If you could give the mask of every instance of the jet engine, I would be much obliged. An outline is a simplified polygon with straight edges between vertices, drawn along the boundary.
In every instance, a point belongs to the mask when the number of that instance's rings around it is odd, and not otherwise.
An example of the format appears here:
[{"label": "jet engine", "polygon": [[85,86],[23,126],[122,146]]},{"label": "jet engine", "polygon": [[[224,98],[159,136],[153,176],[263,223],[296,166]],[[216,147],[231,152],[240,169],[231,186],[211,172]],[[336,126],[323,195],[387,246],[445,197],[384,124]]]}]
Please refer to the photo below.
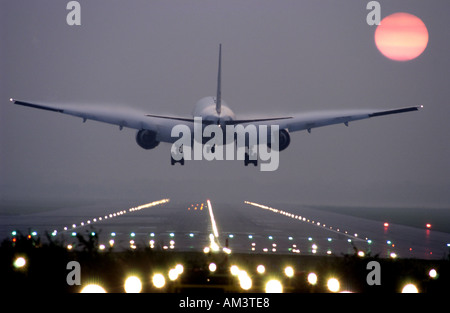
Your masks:
[{"label": "jet engine", "polygon": [[[282,151],[286,149],[289,146],[290,142],[290,135],[287,129],[282,129],[280,130],[279,131],[279,147],[278,151]],[[271,147],[270,142],[268,144],[269,147]]]},{"label": "jet engine", "polygon": [[137,133],[136,137],[136,141],[138,145],[142,148],[147,150],[152,149],[158,146],[160,142],[156,140],[157,132],[149,130],[139,130]]}]

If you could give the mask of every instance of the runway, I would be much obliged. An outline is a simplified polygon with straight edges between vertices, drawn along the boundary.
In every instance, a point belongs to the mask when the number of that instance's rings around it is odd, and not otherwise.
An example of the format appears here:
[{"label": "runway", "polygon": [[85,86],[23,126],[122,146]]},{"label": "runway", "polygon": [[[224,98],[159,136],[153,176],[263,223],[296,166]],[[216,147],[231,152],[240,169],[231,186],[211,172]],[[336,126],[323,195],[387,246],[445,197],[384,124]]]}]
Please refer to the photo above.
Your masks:
[{"label": "runway", "polygon": [[[3,216],[0,222],[0,238],[10,238],[19,232],[25,235],[39,236],[45,241],[45,230],[56,240],[62,240],[67,247],[76,248],[76,234],[97,235],[100,248],[129,249],[148,248],[162,250],[185,251],[202,251],[213,248],[233,253],[270,254],[327,255],[341,256],[345,254],[376,255],[382,258],[400,258],[441,259],[449,255],[450,234],[423,228],[417,228],[390,223],[387,227],[382,222],[341,214],[327,212],[303,205],[269,205],[251,200],[231,204],[216,202],[211,198],[209,208],[207,199],[200,199],[196,202],[171,201],[170,199],[162,199],[143,204],[126,201],[110,204],[100,204],[66,208],[40,213],[16,216]],[[218,246],[212,245],[213,240]]]}]

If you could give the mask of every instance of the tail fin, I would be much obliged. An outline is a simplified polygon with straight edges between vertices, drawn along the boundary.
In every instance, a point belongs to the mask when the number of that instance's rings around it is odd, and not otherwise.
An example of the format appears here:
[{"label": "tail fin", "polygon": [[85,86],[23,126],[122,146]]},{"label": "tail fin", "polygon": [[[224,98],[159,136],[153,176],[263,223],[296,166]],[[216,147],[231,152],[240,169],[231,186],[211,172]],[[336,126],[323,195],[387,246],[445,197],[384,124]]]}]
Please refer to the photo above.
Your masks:
[{"label": "tail fin", "polygon": [[222,46],[220,43],[219,48],[219,59],[218,72],[217,87],[216,106],[216,111],[220,116],[221,112],[221,60],[222,56],[221,55]]}]

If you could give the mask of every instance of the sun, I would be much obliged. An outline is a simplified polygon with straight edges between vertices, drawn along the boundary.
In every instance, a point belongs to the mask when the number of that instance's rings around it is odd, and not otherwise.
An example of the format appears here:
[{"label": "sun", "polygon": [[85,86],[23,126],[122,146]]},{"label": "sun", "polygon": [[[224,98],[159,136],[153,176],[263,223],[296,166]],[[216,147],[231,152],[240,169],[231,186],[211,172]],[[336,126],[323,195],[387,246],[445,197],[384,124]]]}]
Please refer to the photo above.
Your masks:
[{"label": "sun", "polygon": [[408,13],[398,12],[385,17],[377,27],[375,33],[375,43],[379,51],[388,58],[397,61],[407,61],[415,59],[424,52],[428,44],[429,36],[427,28],[423,21],[416,16]]}]

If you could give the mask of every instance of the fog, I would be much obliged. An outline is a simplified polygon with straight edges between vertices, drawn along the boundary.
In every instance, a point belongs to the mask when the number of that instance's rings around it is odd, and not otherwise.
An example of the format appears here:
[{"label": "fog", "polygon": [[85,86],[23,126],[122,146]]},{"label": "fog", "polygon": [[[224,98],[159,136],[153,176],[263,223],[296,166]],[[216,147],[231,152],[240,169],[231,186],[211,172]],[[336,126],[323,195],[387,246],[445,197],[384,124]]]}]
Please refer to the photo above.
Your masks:
[{"label": "fog", "polygon": [[[380,1],[382,17],[400,11],[418,15],[427,26],[430,36],[428,47],[420,57],[407,63],[387,60],[377,49],[373,39],[375,27],[366,24],[366,1],[213,0],[125,1],[81,1],[81,26],[66,25],[66,1],[43,0],[38,1],[1,1],[0,6],[0,70],[0,199],[3,203],[61,201],[99,201],[119,199],[156,200],[165,197],[173,199],[211,199],[223,201],[268,201],[341,205],[450,207],[450,122],[448,76],[450,65],[449,3],[445,1]],[[238,117],[265,117],[320,110],[363,109],[389,109],[424,104],[424,110],[349,123],[349,127],[337,125],[291,134],[291,144],[280,156],[280,166],[276,172],[260,172],[259,167],[245,166],[242,161],[189,161],[183,166],[170,164],[170,144],[161,144],[154,150],[145,151],[135,143],[135,131],[73,117],[14,105],[9,101],[10,97],[28,101],[121,108],[154,114],[189,116],[196,102],[203,97],[215,95],[216,89],[218,46],[222,43],[222,97]]]}]

